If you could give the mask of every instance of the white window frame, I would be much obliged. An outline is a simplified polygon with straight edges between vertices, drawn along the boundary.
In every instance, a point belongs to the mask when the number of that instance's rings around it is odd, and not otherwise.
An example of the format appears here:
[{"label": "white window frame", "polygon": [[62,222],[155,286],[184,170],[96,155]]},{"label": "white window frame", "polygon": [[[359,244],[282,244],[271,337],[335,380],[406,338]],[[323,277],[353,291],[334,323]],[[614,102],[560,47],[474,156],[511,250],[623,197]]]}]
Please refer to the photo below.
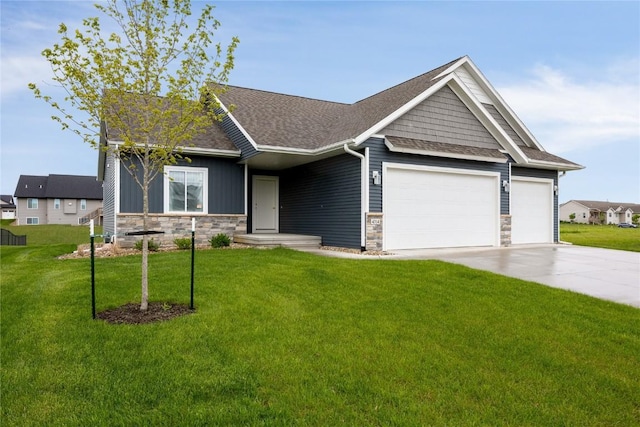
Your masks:
[{"label": "white window frame", "polygon": [[39,225],[39,217],[26,217],[26,224],[29,225]]},{"label": "white window frame", "polygon": [[61,209],[61,199],[57,198],[54,199],[53,207],[56,211],[57,210]]},{"label": "white window frame", "polygon": [[[164,181],[163,198],[164,212],[174,214],[204,215],[208,213],[208,168],[191,167],[169,166],[164,166]],[[169,177],[170,172],[197,172],[203,174],[203,207],[202,212],[194,211],[171,211],[169,208],[169,189],[171,181]]]},{"label": "white window frame", "polygon": [[[27,209],[38,209],[38,205],[39,201],[37,198],[27,198]],[[35,207],[34,205],[35,202]]]},{"label": "white window frame", "polygon": [[80,199],[80,210],[87,210],[87,200],[85,199]]}]

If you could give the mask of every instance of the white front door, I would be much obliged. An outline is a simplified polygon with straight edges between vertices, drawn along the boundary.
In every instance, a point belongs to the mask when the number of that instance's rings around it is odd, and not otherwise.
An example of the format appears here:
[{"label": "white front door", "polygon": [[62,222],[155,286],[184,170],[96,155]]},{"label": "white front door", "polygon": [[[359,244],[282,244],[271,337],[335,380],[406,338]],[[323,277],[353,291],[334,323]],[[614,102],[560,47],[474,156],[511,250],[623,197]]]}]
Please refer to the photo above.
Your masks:
[{"label": "white front door", "polygon": [[253,180],[252,203],[253,203],[252,230],[253,233],[278,233],[278,225],[279,211],[278,207],[279,201],[278,192],[279,184],[278,177],[253,175]]}]

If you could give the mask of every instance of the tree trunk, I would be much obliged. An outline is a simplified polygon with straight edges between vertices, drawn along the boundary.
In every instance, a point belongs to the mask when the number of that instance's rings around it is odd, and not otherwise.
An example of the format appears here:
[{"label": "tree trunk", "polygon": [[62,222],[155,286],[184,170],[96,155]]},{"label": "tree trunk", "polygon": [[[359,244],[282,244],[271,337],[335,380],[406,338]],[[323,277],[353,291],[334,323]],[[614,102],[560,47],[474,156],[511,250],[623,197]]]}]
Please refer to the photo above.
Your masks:
[{"label": "tree trunk", "polygon": [[[149,295],[148,290],[148,258],[149,254],[148,241],[148,235],[144,234],[143,237],[142,253],[141,276],[141,301],[140,310],[145,312],[148,308],[148,299]],[[143,230],[144,232],[148,231],[149,204],[148,199],[149,181],[148,160],[148,156],[145,156],[144,160],[143,175]]]}]

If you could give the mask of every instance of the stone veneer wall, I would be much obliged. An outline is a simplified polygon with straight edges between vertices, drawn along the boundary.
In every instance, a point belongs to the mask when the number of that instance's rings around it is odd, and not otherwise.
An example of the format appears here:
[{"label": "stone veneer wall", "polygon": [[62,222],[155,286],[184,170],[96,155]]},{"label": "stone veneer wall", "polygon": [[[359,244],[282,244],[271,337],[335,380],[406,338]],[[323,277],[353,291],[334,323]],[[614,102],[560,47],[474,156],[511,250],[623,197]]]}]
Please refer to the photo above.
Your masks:
[{"label": "stone veneer wall", "polygon": [[500,220],[500,247],[507,247],[511,245],[511,215],[501,215]]},{"label": "stone veneer wall", "polygon": [[365,249],[368,251],[381,251],[383,248],[383,213],[366,213],[366,244]]},{"label": "stone veneer wall", "polygon": [[[207,245],[212,237],[220,233],[227,234],[232,240],[235,233],[246,233],[247,215],[220,215],[190,216],[155,214],[149,214],[149,230],[165,231],[163,233],[149,236],[164,246],[175,246],[174,239],[179,238],[191,238],[192,217],[195,217],[196,221],[195,233],[196,245]],[[116,238],[117,245],[124,248],[134,247],[135,243],[142,236],[124,236],[128,232],[143,230],[142,219],[142,214],[118,214],[116,220],[118,234]]]}]

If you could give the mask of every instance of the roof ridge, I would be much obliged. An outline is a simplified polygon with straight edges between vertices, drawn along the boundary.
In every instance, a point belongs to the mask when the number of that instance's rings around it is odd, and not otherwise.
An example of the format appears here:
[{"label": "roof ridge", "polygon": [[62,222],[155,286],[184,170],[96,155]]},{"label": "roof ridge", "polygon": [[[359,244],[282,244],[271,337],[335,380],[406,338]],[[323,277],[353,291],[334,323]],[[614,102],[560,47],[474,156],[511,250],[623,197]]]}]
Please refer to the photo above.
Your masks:
[{"label": "roof ridge", "polygon": [[260,89],[251,88],[242,86],[227,85],[228,88],[232,88],[251,91],[255,92],[259,92],[281,96],[302,99],[319,102],[331,104],[336,104],[345,106],[354,105],[342,102],[326,100],[299,95],[296,95],[278,92]]},{"label": "roof ridge", "polygon": [[466,56],[462,56],[447,63],[419,75],[413,77],[382,90],[376,93],[361,99],[350,105],[354,105],[367,100],[371,98],[375,97],[381,94],[392,90],[400,86],[410,82],[424,77],[429,74],[442,69],[445,69],[451,66],[451,65],[465,57]]}]

